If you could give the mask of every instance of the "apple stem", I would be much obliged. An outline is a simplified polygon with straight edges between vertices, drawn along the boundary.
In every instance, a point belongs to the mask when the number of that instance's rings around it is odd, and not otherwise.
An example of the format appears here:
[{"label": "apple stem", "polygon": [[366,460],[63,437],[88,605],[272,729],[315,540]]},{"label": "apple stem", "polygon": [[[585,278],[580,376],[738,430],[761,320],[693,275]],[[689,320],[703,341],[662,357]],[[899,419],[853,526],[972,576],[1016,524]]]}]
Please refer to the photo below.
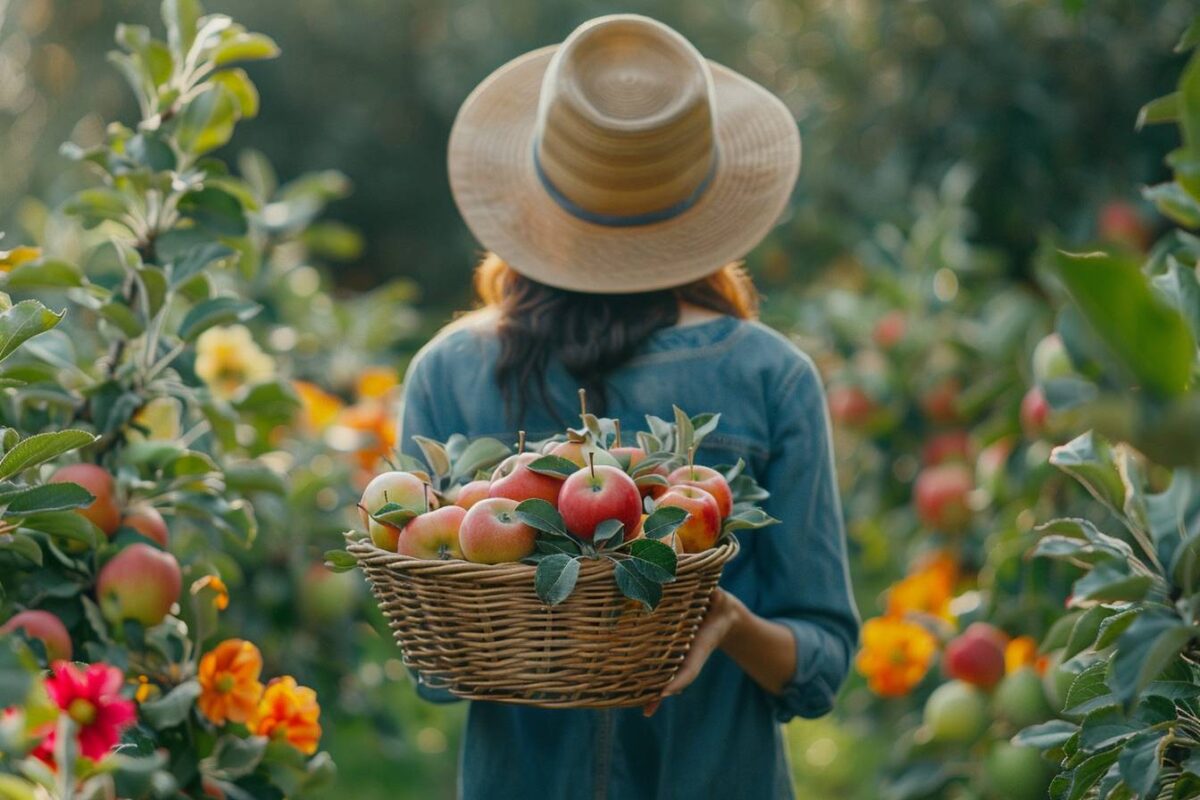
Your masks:
[{"label": "apple stem", "polygon": [[614,447],[620,448],[622,443],[621,434],[621,424],[619,419],[613,419],[615,434]]},{"label": "apple stem", "polygon": [[427,514],[430,510],[430,485],[427,483],[423,484],[424,490],[425,507],[425,511]]},{"label": "apple stem", "polygon": [[517,449],[518,453],[523,453],[525,449],[525,445],[526,433],[524,430],[519,430],[518,433]]},{"label": "apple stem", "polygon": [[590,475],[594,480],[595,474],[595,465],[594,461],[595,451],[589,451],[588,454],[589,467],[590,471]]},{"label": "apple stem", "polygon": [[689,448],[688,453],[688,471],[689,477],[694,477],[694,466],[695,446]]},{"label": "apple stem", "polygon": [[586,395],[586,390],[581,387],[578,391],[580,402],[581,414],[581,418],[586,416],[587,412]]}]

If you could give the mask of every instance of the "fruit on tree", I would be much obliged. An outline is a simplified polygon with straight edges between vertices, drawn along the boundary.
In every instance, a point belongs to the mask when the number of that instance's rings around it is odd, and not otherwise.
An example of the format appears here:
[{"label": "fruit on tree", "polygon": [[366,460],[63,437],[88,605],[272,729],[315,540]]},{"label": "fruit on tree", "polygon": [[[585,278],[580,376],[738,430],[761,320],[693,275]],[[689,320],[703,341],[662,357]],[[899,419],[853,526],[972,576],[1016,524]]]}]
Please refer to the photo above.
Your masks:
[{"label": "fruit on tree", "polygon": [[31,609],[16,614],[0,627],[0,635],[13,633],[18,630],[23,631],[27,637],[41,641],[45,648],[48,661],[71,660],[73,650],[70,635],[62,621],[52,613],[43,610]]},{"label": "fruit on tree", "polygon": [[1068,377],[1075,373],[1071,359],[1059,334],[1051,333],[1041,339],[1035,347],[1032,357],[1033,376],[1039,384],[1052,380]]},{"label": "fruit on tree", "polygon": [[988,623],[978,622],[971,624],[964,632],[947,644],[943,657],[944,670],[949,676],[985,689],[990,689],[1002,680],[1005,673],[1005,648],[1008,640],[1003,632]]},{"label": "fruit on tree", "polygon": [[541,499],[554,505],[557,501],[564,481],[561,477],[539,473],[529,469],[528,465],[542,457],[538,453],[524,452],[507,457],[493,473],[489,490],[489,497],[507,498],[519,502],[530,499]]},{"label": "fruit on tree", "polygon": [[357,600],[361,589],[361,580],[354,572],[334,573],[318,563],[311,566],[305,573],[296,591],[301,612],[305,619],[324,624],[328,624],[347,617]]},{"label": "fruit on tree", "polygon": [[972,445],[969,433],[962,430],[953,430],[935,434],[927,441],[922,450],[922,460],[925,465],[932,466],[952,461],[969,461],[972,449]]},{"label": "fruit on tree", "polygon": [[1027,435],[1036,438],[1046,433],[1048,419],[1050,414],[1050,406],[1040,386],[1033,386],[1026,393],[1021,400],[1019,415],[1022,428]]},{"label": "fruit on tree", "polygon": [[407,509],[415,514],[424,512],[428,508],[436,505],[436,501],[421,478],[410,472],[390,471],[379,474],[368,483],[359,502],[359,511],[363,526],[369,529],[372,521],[370,515],[376,513],[387,504],[394,503]]},{"label": "fruit on tree", "polygon": [[996,687],[993,697],[993,703],[997,716],[1010,722],[1017,728],[1023,728],[1048,719],[1053,713],[1047,701],[1041,677],[1031,666],[1022,666],[1004,677]]},{"label": "fruit on tree", "polygon": [[881,348],[885,350],[890,350],[899,345],[904,338],[907,331],[907,318],[902,311],[894,309],[884,314],[875,324],[872,334],[873,341]]},{"label": "fruit on tree", "polygon": [[1143,252],[1150,245],[1151,233],[1138,210],[1128,202],[1120,201],[1110,201],[1100,208],[1097,217],[1097,224],[1099,236],[1102,240],[1124,245]]},{"label": "fruit on tree", "polygon": [[396,550],[399,554],[421,559],[461,559],[463,555],[460,545],[460,531],[462,523],[468,511],[457,505],[448,505],[417,516],[407,523],[401,531],[398,538]]},{"label": "fruit on tree", "polygon": [[716,500],[720,516],[724,518],[730,515],[733,502],[732,493],[728,482],[721,473],[710,467],[694,464],[682,466],[670,473],[667,481],[673,486],[690,485],[705,490]]},{"label": "fruit on tree", "polygon": [[462,520],[459,532],[459,541],[462,555],[466,560],[478,563],[492,564],[518,561],[532,554],[535,549],[537,531],[520,520],[516,515],[517,501],[507,498],[488,498],[477,503],[467,510]]},{"label": "fruit on tree", "polygon": [[955,742],[964,743],[974,741],[984,732],[989,722],[988,706],[986,695],[976,687],[959,680],[952,680],[937,687],[930,695],[924,707],[923,720],[932,740],[939,742]]},{"label": "fruit on tree", "polygon": [[979,487],[985,490],[994,497],[1002,495],[1005,489],[1006,469],[1008,459],[1013,450],[1014,442],[1011,437],[1004,437],[990,444],[981,451],[976,462],[976,482]]},{"label": "fruit on tree", "polygon": [[488,497],[491,484],[486,480],[475,480],[467,483],[460,487],[454,498],[454,504],[464,509],[468,509],[477,502]]},{"label": "fruit on tree", "polygon": [[606,451],[586,442],[566,441],[556,443],[549,448],[549,454],[564,458],[572,462],[581,468],[586,467],[593,462],[598,465],[619,467],[620,463],[613,455]]},{"label": "fruit on tree", "polygon": [[960,416],[958,409],[958,399],[961,388],[959,380],[953,376],[943,378],[935,383],[923,392],[919,398],[919,404],[926,417],[934,423],[945,424],[957,421]]},{"label": "fruit on tree", "polygon": [[141,504],[128,509],[122,521],[122,525],[130,528],[164,548],[168,546],[169,531],[161,513],[155,508],[147,504]]},{"label": "fruit on tree", "polygon": [[148,627],[158,624],[169,612],[172,605],[179,600],[182,581],[180,566],[173,555],[147,544],[135,543],[123,549],[100,569],[97,582],[97,596],[101,610],[110,623],[118,625],[125,620],[135,620]]},{"label": "fruit on tree", "polygon": [[926,468],[919,473],[914,486],[913,495],[917,516],[924,525],[937,530],[950,531],[961,531],[971,521],[972,513],[967,499],[974,486],[974,477],[970,468],[960,463],[948,463]]},{"label": "fruit on tree", "polygon": [[847,428],[860,428],[870,423],[877,409],[876,404],[861,387],[850,385],[840,385],[829,388],[828,403],[831,419],[836,423]]},{"label": "fruit on tree", "polygon": [[642,500],[640,492],[632,478],[617,466],[598,465],[572,473],[564,482],[559,496],[558,509],[568,530],[582,539],[591,540],[598,525],[606,520],[615,519],[623,525],[626,531],[637,529],[642,513]]},{"label": "fruit on tree", "polygon": [[721,532],[721,518],[717,502],[708,492],[695,486],[683,485],[674,487],[657,501],[656,507],[678,507],[688,512],[688,516],[676,530],[675,535],[681,541],[685,552],[694,553],[709,549],[714,545]]},{"label": "fruit on tree", "polygon": [[999,800],[1042,800],[1047,797],[1047,792],[1055,770],[1041,756],[1037,749],[1032,747],[1015,745],[1007,741],[997,741],[984,760],[984,779],[990,790],[991,796]]},{"label": "fruit on tree", "polygon": [[88,519],[107,535],[111,537],[121,525],[121,513],[117,502],[115,482],[112,475],[103,468],[93,464],[80,463],[62,466],[49,478],[49,483],[71,482],[81,486],[93,495],[95,499],[88,505],[76,511]]}]

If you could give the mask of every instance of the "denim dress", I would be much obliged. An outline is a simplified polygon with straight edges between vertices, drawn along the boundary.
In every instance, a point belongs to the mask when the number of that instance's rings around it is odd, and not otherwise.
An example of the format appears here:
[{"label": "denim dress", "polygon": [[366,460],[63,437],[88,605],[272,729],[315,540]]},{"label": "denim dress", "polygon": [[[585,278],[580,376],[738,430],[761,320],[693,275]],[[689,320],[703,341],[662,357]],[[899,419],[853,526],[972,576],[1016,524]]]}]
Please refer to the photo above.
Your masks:
[{"label": "denim dress", "polygon": [[[720,650],[712,655],[695,682],[646,719],[640,710],[550,710],[487,702],[471,702],[459,769],[459,795],[468,800],[592,800],[790,798],[793,794],[781,724],[797,716],[812,718],[828,713],[849,668],[860,622],[851,596],[843,523],[834,476],[829,425],[822,385],[812,361],[780,335],[757,323],[722,317],[697,324],[663,329],[650,336],[633,359],[609,377],[606,416],[619,418],[628,439],[646,427],[645,414],[671,419],[673,403],[689,413],[720,412],[720,425],[697,452],[696,462],[714,465],[745,460],[748,472],[772,494],[764,506],[782,524],[739,533],[740,555],[727,564],[720,584],[757,614],[787,626],[795,636],[796,672],[780,695],[763,690]],[[405,384],[401,437],[404,452],[419,456],[413,434],[443,441],[454,433],[516,441],[493,373],[500,349],[493,322],[485,320],[454,324],[425,347],[411,365]],[[577,425],[577,384],[559,364],[548,371],[549,396],[559,417],[535,404],[523,420],[530,441],[563,431],[560,418]],[[434,702],[453,702],[450,694],[419,685],[421,695]]]}]

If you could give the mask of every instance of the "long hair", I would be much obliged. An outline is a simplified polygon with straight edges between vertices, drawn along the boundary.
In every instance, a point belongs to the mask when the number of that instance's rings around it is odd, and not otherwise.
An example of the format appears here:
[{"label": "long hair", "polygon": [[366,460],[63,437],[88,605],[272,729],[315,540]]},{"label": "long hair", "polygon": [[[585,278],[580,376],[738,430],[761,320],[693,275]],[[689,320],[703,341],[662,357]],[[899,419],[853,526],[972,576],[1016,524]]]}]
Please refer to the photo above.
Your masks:
[{"label": "long hair", "polygon": [[748,274],[739,263],[727,265],[709,276],[677,288],[633,294],[591,294],[558,289],[522,276],[495,254],[486,254],[475,272],[474,285],[480,304],[499,311],[498,333],[502,347],[494,375],[504,395],[506,414],[519,428],[535,393],[552,416],[561,419],[548,396],[546,373],[553,359],[557,359],[587,394],[589,408],[603,414],[608,400],[606,386],[608,376],[630,359],[651,333],[678,323],[681,301],[735,318],[748,319],[757,317],[759,296]]}]

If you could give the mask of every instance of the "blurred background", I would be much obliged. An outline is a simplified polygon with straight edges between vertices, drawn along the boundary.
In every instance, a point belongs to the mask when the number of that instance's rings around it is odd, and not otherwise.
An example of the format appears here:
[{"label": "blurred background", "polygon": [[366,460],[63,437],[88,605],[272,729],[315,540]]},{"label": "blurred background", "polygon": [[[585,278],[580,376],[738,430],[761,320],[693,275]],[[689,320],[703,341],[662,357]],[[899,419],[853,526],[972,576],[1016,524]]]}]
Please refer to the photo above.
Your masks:
[{"label": "blurred background", "polygon": [[[804,165],[793,203],[777,230],[748,260],[767,297],[763,316],[812,350],[834,386],[864,386],[903,420],[926,387],[880,388],[860,329],[890,302],[913,314],[970,307],[980,321],[997,311],[984,301],[1004,294],[1029,332],[1050,330],[1032,265],[1040,237],[1051,234],[1074,244],[1108,238],[1144,248],[1155,228],[1136,188],[1169,177],[1163,158],[1176,142],[1174,130],[1134,127],[1140,106],[1172,89],[1185,58],[1171,49],[1196,8],[1191,0],[669,0],[614,5],[588,0],[213,0],[208,6],[276,39],[283,57],[247,66],[262,96],[261,111],[220,153],[246,172],[256,150],[267,154],[281,183],[319,170],[325,214],[306,236],[307,251],[287,271],[288,297],[276,296],[260,329],[266,349],[289,362],[292,378],[320,380],[340,421],[325,436],[370,429],[388,437],[371,410],[421,342],[467,303],[477,248],[454,209],[443,168],[447,134],[460,101],[489,71],[529,49],[560,41],[582,20],[616,10],[648,13],[683,31],[702,52],[768,86],[792,108],[804,136]],[[457,736],[465,709],[421,704],[356,577],[309,575],[317,553],[338,544],[340,499],[325,488],[342,464],[313,459],[287,502],[319,508],[315,516],[276,509],[274,525],[238,563],[239,612],[228,622],[321,691],[327,746],[339,765],[339,781],[325,797],[426,798],[453,796]],[[96,144],[109,121],[136,119],[136,107],[119,73],[105,60],[118,21],[160,27],[157,3],[128,0],[0,0],[0,226],[13,242],[54,237],[53,210],[85,182],[58,152],[61,143]],[[856,580],[864,615],[874,614],[883,589],[903,574],[910,555],[911,516],[897,523],[894,510],[906,506],[922,429],[907,425],[907,438],[871,448],[839,432]],[[895,760],[891,746],[914,708],[881,707],[856,676],[832,718],[788,726],[799,792],[807,798],[879,798],[879,782]],[[1020,328],[1005,363],[1015,376],[1037,337]],[[992,403],[1015,405],[997,393],[985,397],[968,421],[985,418]],[[348,359],[313,342],[322,336],[345,346]],[[987,374],[985,365],[957,365],[956,375]],[[982,536],[973,558],[978,569],[987,560]],[[322,329],[303,320],[338,318]],[[921,371],[925,349],[908,366]]]}]

